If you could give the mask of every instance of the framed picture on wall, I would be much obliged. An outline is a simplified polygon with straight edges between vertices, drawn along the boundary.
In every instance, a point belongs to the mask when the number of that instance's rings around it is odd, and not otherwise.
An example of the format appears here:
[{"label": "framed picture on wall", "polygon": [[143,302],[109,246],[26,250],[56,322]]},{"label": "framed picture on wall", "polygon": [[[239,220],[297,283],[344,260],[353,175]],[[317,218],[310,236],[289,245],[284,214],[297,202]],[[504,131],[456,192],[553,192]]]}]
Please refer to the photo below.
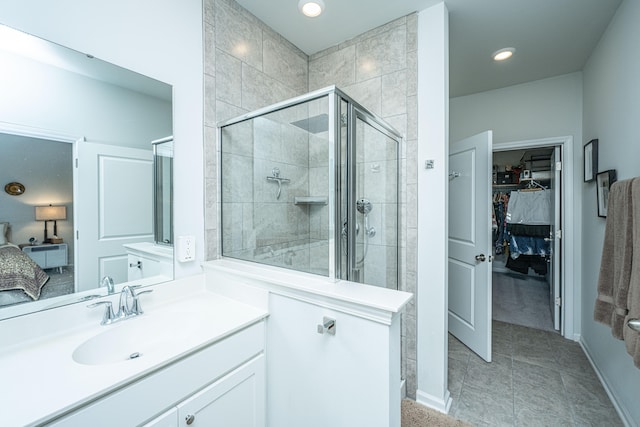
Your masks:
[{"label": "framed picture on wall", "polygon": [[588,182],[593,181],[596,177],[597,172],[598,168],[598,139],[594,139],[587,143],[584,147],[584,182]]},{"label": "framed picture on wall", "polygon": [[608,170],[597,174],[597,197],[598,217],[607,217],[607,211],[609,194],[609,190],[611,186],[616,180],[616,170]]}]

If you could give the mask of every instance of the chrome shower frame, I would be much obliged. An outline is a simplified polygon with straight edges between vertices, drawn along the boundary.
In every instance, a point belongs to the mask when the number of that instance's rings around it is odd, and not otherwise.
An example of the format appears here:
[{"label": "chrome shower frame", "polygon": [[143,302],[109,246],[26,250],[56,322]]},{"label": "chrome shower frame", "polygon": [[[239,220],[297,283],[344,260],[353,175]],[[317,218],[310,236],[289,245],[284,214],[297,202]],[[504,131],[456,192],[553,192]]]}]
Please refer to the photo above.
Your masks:
[{"label": "chrome shower frame", "polygon": [[[371,126],[396,142],[396,186],[398,227],[400,223],[400,148],[403,138],[399,132],[381,118],[364,107],[335,86],[329,86],[324,88],[247,113],[232,119],[223,121],[217,124],[217,152],[218,200],[222,201],[221,195],[222,172],[221,162],[222,150],[222,128],[246,121],[324,97],[328,97],[329,134],[329,187],[328,208],[333,214],[329,216],[328,233],[329,257],[328,276],[336,281],[341,280],[350,280],[359,281],[360,271],[356,266],[356,232],[349,232],[347,240],[347,267],[343,270],[341,260],[342,204],[347,203],[347,224],[356,224],[356,134],[356,123],[358,119]],[[348,126],[346,160],[346,198],[343,202],[344,193],[339,184],[342,180],[341,135],[341,125],[345,112]],[[218,257],[222,259],[222,214],[221,203],[217,203],[218,225],[220,231],[218,235]],[[398,284],[400,275],[400,229],[397,230],[396,239]],[[341,111],[341,101],[347,102],[347,111]]]}]

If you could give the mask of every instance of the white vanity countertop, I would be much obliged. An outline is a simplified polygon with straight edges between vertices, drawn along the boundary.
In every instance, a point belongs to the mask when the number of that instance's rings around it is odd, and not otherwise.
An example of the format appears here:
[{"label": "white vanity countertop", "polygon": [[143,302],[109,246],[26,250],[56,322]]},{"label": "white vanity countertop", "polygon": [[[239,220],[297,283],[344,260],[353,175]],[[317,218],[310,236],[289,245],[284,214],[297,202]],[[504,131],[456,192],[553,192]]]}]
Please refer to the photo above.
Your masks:
[{"label": "white vanity countertop", "polygon": [[163,257],[169,260],[173,259],[173,246],[161,245],[155,244],[151,242],[139,242],[141,243],[124,244],[123,246],[133,253],[144,255],[146,254],[156,256]]},{"label": "white vanity countertop", "polygon": [[[327,299],[356,307],[363,307],[366,311],[375,310],[382,313],[396,314],[400,312],[413,296],[411,293],[343,280],[336,281],[327,277],[234,259],[225,258],[204,263],[205,274],[218,272],[227,273],[234,276],[247,279],[255,285],[260,286],[260,282],[268,282],[271,290],[277,287],[287,292],[294,292],[300,294],[311,294],[320,299]],[[222,293],[228,293],[226,288],[233,286],[230,280],[220,280],[214,279],[213,289]],[[243,295],[236,295],[239,300]]]},{"label": "white vanity countertop", "polygon": [[[188,354],[220,340],[265,318],[268,312],[202,289],[196,292],[167,302],[159,300],[157,294],[154,301],[148,304],[143,315],[105,326],[98,325],[103,308],[98,308],[92,323],[69,329],[67,333],[63,332],[38,337],[4,347],[0,352],[0,426],[28,426],[42,423],[155,371]],[[125,328],[137,321],[154,322],[154,315],[163,324],[167,324],[167,319],[174,319],[179,324],[181,316],[189,319],[182,333],[173,332],[176,342],[133,359],[98,365],[85,365],[75,362],[72,355],[77,347],[96,335],[118,328]],[[34,326],[30,321],[24,321],[25,329]],[[13,323],[14,328],[21,323]]]}]

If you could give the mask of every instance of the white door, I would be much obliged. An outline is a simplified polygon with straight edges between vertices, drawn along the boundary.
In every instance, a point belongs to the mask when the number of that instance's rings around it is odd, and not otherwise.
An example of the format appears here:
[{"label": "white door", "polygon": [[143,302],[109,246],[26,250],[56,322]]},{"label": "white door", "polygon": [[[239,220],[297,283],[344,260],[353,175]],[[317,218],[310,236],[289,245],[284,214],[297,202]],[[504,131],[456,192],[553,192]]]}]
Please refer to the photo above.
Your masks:
[{"label": "white door", "polygon": [[487,131],[451,145],[449,159],[449,215],[448,302],[448,318],[449,332],[486,361],[491,362],[492,281],[491,276],[491,189],[492,131]]},{"label": "white door", "polygon": [[153,175],[151,147],[147,150],[83,142],[76,143],[76,155],[77,191],[74,197],[74,208],[77,256],[76,260],[77,292],[98,287],[101,277],[111,276],[116,284],[126,282],[128,273],[127,254],[122,244],[153,241]]},{"label": "white door", "polygon": [[549,264],[549,270],[548,274],[550,289],[550,305],[553,315],[554,329],[560,330],[560,307],[561,295],[560,286],[561,264],[561,186],[561,147],[555,147],[551,159],[551,180],[550,184],[551,198],[551,216],[550,238],[552,254]]}]

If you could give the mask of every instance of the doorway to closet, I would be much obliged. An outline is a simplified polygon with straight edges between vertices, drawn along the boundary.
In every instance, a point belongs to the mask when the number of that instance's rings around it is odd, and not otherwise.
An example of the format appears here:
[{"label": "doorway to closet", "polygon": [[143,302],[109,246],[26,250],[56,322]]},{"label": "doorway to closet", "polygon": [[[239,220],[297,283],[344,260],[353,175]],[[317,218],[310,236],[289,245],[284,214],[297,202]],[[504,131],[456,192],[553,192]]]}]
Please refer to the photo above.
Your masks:
[{"label": "doorway to closet", "polygon": [[527,147],[506,150],[494,149],[492,163],[492,258],[492,313],[493,320],[550,331],[561,331],[561,267],[562,178],[561,146],[546,146],[541,147]]}]

